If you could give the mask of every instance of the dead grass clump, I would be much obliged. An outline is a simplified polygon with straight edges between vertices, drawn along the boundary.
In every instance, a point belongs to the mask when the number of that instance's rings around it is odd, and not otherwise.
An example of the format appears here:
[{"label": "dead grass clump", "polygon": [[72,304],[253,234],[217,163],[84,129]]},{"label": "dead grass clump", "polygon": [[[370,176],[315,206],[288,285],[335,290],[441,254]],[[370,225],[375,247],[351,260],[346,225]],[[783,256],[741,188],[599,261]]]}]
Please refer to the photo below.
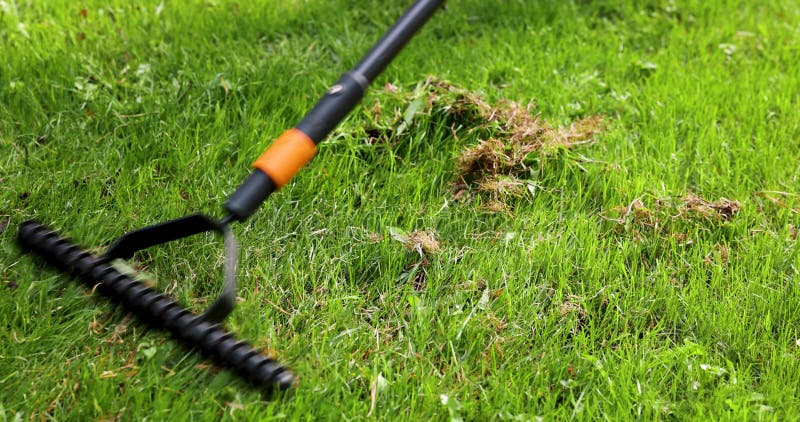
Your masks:
[{"label": "dead grass clump", "polygon": [[[454,187],[454,198],[461,199],[471,196],[473,192],[487,196],[493,201],[503,201],[523,193],[521,180],[528,174],[527,164],[537,158],[549,155],[558,150],[569,149],[592,142],[595,136],[605,128],[603,117],[591,116],[576,121],[565,127],[555,127],[536,114],[533,101],[525,105],[514,101],[506,100],[490,102],[481,94],[455,86],[449,82],[431,76],[409,92],[388,83],[382,93],[365,115],[371,121],[363,131],[369,144],[390,143],[407,131],[415,120],[416,116],[427,115],[440,124],[444,122],[456,138],[475,143],[465,148],[458,158],[458,181]],[[504,210],[509,207],[493,207]]]},{"label": "dead grass clump", "polygon": [[589,314],[582,304],[584,298],[576,295],[568,294],[563,303],[559,306],[558,311],[562,318],[574,318],[575,322],[570,331],[571,334],[575,334],[583,329],[587,323]]},{"label": "dead grass clump", "polygon": [[479,141],[475,146],[465,149],[459,158],[459,166],[462,174],[470,175],[481,174],[494,175],[501,174],[514,167],[515,163],[520,158],[511,156],[514,151],[507,148],[503,142],[494,138],[490,138],[492,139]]},{"label": "dead grass clump", "polygon": [[497,199],[489,199],[489,200],[480,204],[479,210],[495,214],[500,213],[504,213],[510,216],[514,215],[511,211],[511,209],[507,203],[501,200]]},{"label": "dead grass clump", "polygon": [[484,192],[490,193],[495,198],[501,198],[505,196],[521,196],[526,185],[525,182],[513,176],[507,176],[493,175],[484,178],[478,182],[478,189]]},{"label": "dead grass clump", "polygon": [[425,290],[427,283],[427,272],[426,268],[430,265],[429,256],[441,251],[441,244],[436,240],[434,231],[427,231],[419,230],[407,232],[394,227],[390,227],[390,236],[395,240],[401,243],[408,249],[418,254],[418,260],[406,267],[400,275],[399,279],[409,283],[415,291],[420,291]]},{"label": "dead grass clump", "polygon": [[[406,92],[391,84],[385,85],[383,103],[379,98],[369,110],[368,116],[375,124],[365,130],[373,139],[378,134],[401,132],[398,127],[408,125],[415,115],[443,113],[454,132],[481,135],[478,145],[465,151],[464,161],[470,161],[468,157],[493,159],[481,152],[511,153],[509,164],[515,165],[528,153],[541,149],[569,148],[592,141],[594,135],[604,130],[604,122],[601,116],[591,116],[574,122],[568,127],[556,128],[534,113],[535,105],[532,101],[526,105],[503,99],[491,104],[481,94],[456,86],[432,75],[410,92]],[[479,171],[493,168],[489,166],[477,165]],[[474,171],[470,165],[465,172]],[[399,129],[392,132],[389,128]]]},{"label": "dead grass clump", "polygon": [[481,97],[474,94],[461,96],[449,110],[464,114],[466,110],[472,110],[475,116],[471,130],[482,129],[490,135],[473,146],[465,148],[458,158],[459,172],[459,182],[455,192],[463,192],[463,188],[471,188],[482,194],[487,194],[495,200],[501,200],[510,196],[518,196],[522,183],[496,183],[502,180],[519,180],[528,170],[527,162],[532,158],[546,156],[559,149],[570,149],[593,141],[595,135],[603,130],[604,122],[601,116],[591,116],[574,122],[568,127],[554,127],[533,113],[533,102],[525,106],[513,101],[502,100],[495,104],[489,104]]},{"label": "dead grass clump", "polygon": [[586,312],[580,304],[574,302],[566,301],[559,307],[559,312],[561,316],[565,316],[573,313],[577,313],[581,317],[585,316]]},{"label": "dead grass clump", "polygon": [[517,103],[505,101],[496,106],[482,112],[486,122],[497,123],[498,127],[493,136],[485,140],[479,140],[475,146],[466,148],[459,157],[459,166],[461,178],[474,183],[481,192],[481,182],[486,178],[500,175],[509,176],[517,176],[528,170],[525,162],[533,153],[546,154],[559,149],[569,149],[576,146],[592,142],[595,135],[602,131],[604,125],[601,116],[591,116],[572,123],[568,128],[555,128],[531,113],[530,108],[523,108]]},{"label": "dead grass clump", "polygon": [[695,193],[689,192],[684,195],[678,197],[656,198],[649,207],[641,199],[636,199],[626,206],[618,206],[599,216],[603,219],[617,224],[627,232],[632,232],[636,235],[647,234],[658,234],[671,237],[681,243],[685,243],[690,240],[684,230],[690,227],[705,224],[719,224],[731,221],[741,208],[741,204],[737,201],[725,198],[721,198],[715,201],[710,201]]},{"label": "dead grass clump", "polygon": [[708,201],[696,194],[689,192],[682,199],[681,210],[682,214],[693,213],[703,217],[719,219],[726,221],[730,220],[741,210],[741,204],[737,201],[732,201],[726,198],[721,198],[717,201]]},{"label": "dead grass clump", "polygon": [[396,228],[390,228],[390,233],[393,238],[401,243],[407,248],[419,252],[421,256],[427,253],[432,253],[439,252],[441,249],[440,243],[435,239],[435,234],[430,231],[416,231],[406,232]]},{"label": "dead grass clump", "polygon": [[424,252],[428,253],[441,251],[440,243],[437,241],[432,233],[425,231],[413,231],[408,234],[405,244],[407,248],[414,250],[420,249]]}]

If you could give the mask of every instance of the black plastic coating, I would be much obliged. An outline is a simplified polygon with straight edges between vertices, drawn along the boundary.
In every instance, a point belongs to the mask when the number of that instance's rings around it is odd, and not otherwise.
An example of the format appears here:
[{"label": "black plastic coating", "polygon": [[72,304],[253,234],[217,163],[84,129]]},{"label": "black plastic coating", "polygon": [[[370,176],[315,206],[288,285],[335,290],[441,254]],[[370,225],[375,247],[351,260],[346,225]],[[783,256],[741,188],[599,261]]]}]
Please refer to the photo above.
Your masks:
[{"label": "black plastic coating", "polygon": [[344,74],[326,93],[296,127],[307,135],[318,145],[360,101],[367,87],[388,65],[407,43],[443,3],[445,0],[418,0],[406,11],[350,72]]},{"label": "black plastic coating", "polygon": [[418,0],[405,12],[354,68],[352,72],[362,75],[369,83],[382,72],[413,36],[427,21],[444,2],[444,0]]},{"label": "black plastic coating", "polygon": [[33,221],[26,221],[19,226],[18,239],[23,248],[38,254],[54,266],[80,277],[86,285],[117,301],[144,321],[157,328],[168,330],[176,337],[192,347],[196,348],[219,364],[232,369],[253,384],[268,391],[278,388],[287,389],[293,386],[295,376],[286,368],[260,353],[247,343],[236,339],[218,324],[212,324],[184,309],[174,301],[126,275],[119,272],[105,260],[91,254],[43,225]]},{"label": "black plastic coating", "polygon": [[250,175],[225,202],[223,206],[226,211],[238,221],[243,221],[255,212],[259,206],[270,194],[276,190],[276,185],[267,174],[258,169],[254,169]]},{"label": "black plastic coating", "polygon": [[361,100],[364,94],[365,86],[351,74],[344,74],[326,93],[306,115],[296,127],[305,134],[318,145]]}]

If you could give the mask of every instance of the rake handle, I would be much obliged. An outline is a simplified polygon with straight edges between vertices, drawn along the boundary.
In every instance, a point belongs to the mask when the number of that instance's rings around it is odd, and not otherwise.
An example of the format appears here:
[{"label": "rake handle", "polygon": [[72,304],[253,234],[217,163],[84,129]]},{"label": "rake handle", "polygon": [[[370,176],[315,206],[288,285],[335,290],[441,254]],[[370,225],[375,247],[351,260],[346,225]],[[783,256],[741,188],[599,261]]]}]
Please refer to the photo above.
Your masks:
[{"label": "rake handle", "polygon": [[388,65],[414,35],[444,2],[444,0],[416,0],[407,10],[361,60],[354,68],[340,77],[295,127],[284,132],[253,164],[254,170],[250,175],[224,203],[224,207],[232,219],[243,221],[255,212],[260,205],[270,194],[284,185],[316,154],[317,146],[353,109],[361,100],[368,86]]},{"label": "rake handle", "polygon": [[294,376],[290,371],[272,359],[263,355],[247,343],[237,339],[218,324],[210,323],[183,308],[174,301],[126,275],[119,272],[105,260],[97,257],[39,223],[27,220],[19,226],[18,239],[22,246],[37,253],[50,263],[81,278],[87,286],[121,303],[125,308],[134,313],[153,327],[167,330],[188,345],[196,348],[222,366],[233,369],[255,385],[270,391],[274,388],[287,389],[294,384]]}]

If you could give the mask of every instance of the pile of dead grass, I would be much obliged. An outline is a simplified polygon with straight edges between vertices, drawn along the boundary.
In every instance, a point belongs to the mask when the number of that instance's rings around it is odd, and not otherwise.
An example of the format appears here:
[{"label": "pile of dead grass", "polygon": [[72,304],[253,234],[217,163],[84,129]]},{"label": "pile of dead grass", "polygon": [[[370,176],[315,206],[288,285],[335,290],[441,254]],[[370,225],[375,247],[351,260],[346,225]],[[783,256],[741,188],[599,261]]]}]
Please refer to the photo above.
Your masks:
[{"label": "pile of dead grass", "polygon": [[485,117],[489,123],[496,122],[498,130],[493,137],[479,141],[477,145],[466,148],[459,157],[459,166],[462,178],[477,180],[479,187],[483,180],[503,175],[512,177],[526,170],[525,160],[533,153],[548,153],[563,148],[568,149],[594,141],[594,135],[602,131],[603,121],[600,116],[593,116],[576,121],[567,128],[556,128],[532,113],[530,105],[524,109],[517,103],[505,101],[496,107],[486,111]]},{"label": "pile of dead grass", "polygon": [[603,220],[614,223],[620,230],[637,236],[670,235],[680,242],[690,240],[685,231],[695,227],[720,225],[733,219],[741,209],[740,202],[722,197],[715,201],[708,200],[693,192],[689,192],[681,196],[673,197],[662,197],[651,199],[649,205],[640,199],[636,199],[627,205],[614,207],[599,215]]},{"label": "pile of dead grass", "polygon": [[533,101],[526,105],[510,100],[489,101],[482,95],[434,77],[429,77],[410,92],[405,92],[390,83],[384,87],[384,95],[378,97],[367,113],[373,124],[364,130],[371,144],[394,140],[407,129],[416,115],[425,114],[444,120],[456,138],[471,143],[457,156],[458,168],[453,194],[456,200],[476,194],[488,198],[484,207],[490,211],[507,211],[506,200],[524,194],[527,186],[528,165],[537,159],[548,156],[559,150],[570,149],[593,142],[596,135],[604,129],[605,123],[601,116],[590,116],[576,121],[565,127],[554,126],[536,114]]},{"label": "pile of dead grass", "polygon": [[468,188],[497,200],[502,200],[509,196],[518,196],[524,192],[524,175],[528,173],[527,164],[534,155],[538,157],[563,149],[569,149],[593,142],[596,135],[604,129],[604,119],[599,116],[590,116],[574,122],[567,127],[555,127],[535,113],[535,104],[531,102],[525,105],[509,100],[502,100],[491,104],[481,95],[453,85],[447,82],[430,78],[425,82],[429,87],[431,107],[439,106],[453,117],[453,121],[468,132],[479,133],[477,143],[465,148],[458,158],[458,173],[457,191]]}]

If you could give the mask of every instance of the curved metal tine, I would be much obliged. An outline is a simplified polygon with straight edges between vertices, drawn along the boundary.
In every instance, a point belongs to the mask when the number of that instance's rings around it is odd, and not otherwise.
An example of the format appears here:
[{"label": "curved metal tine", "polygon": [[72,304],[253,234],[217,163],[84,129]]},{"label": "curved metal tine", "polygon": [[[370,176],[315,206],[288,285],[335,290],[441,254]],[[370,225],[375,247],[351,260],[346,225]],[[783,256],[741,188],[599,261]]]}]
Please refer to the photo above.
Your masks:
[{"label": "curved metal tine", "polygon": [[126,233],[114,242],[102,256],[109,261],[116,259],[129,259],[138,251],[204,232],[212,231],[222,234],[224,241],[223,290],[200,317],[211,323],[220,323],[228,316],[235,306],[237,287],[236,275],[238,266],[239,246],[230,228],[225,220],[219,222],[201,213],[197,213],[146,227]]},{"label": "curved metal tine", "polygon": [[233,309],[235,305],[237,286],[236,276],[237,272],[239,252],[239,245],[228,225],[221,226],[224,242],[225,253],[224,260],[224,268],[223,287],[222,291],[218,297],[206,310],[200,317],[211,323],[221,323]]}]

